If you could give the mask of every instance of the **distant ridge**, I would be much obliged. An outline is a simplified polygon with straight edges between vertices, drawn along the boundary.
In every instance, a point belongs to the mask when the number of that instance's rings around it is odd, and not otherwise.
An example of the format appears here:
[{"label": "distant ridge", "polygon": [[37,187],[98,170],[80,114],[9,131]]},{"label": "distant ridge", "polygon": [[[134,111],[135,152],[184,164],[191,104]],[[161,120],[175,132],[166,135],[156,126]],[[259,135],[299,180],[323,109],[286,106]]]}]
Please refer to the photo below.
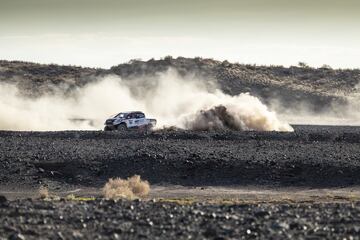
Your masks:
[{"label": "distant ridge", "polygon": [[305,104],[314,111],[325,110],[334,103],[346,103],[345,96],[354,92],[356,85],[360,83],[360,69],[333,69],[328,66],[317,68],[308,67],[303,63],[298,66],[285,67],[281,66],[260,66],[247,64],[231,63],[227,61],[219,61],[211,59],[175,57],[168,56],[159,60],[151,59],[147,61],[137,60],[132,60],[127,63],[120,64],[109,69],[92,68],[73,66],[64,66],[53,64],[40,64],[28,62],[0,60],[0,83],[16,84],[24,95],[35,97],[45,93],[50,94],[56,90],[69,91],[76,87],[81,87],[94,81],[99,77],[111,74],[118,75],[124,79],[130,80],[139,77],[153,76],[170,68],[174,69],[181,75],[191,74],[200,78],[216,82],[224,92],[233,95],[244,92],[248,92],[259,97],[266,103],[276,98],[287,107],[296,106],[300,103]]}]

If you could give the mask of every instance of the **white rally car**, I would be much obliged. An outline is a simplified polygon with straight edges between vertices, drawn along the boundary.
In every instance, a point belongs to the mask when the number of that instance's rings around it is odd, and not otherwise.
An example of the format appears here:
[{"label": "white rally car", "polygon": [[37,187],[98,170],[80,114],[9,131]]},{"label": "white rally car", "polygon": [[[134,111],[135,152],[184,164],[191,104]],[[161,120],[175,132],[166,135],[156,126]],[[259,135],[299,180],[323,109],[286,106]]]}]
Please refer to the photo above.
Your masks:
[{"label": "white rally car", "polygon": [[105,126],[104,130],[106,131],[117,130],[123,130],[135,128],[151,129],[152,128],[156,125],[156,119],[150,119],[146,118],[144,113],[139,111],[135,111],[131,112],[122,112],[115,115],[105,121]]}]

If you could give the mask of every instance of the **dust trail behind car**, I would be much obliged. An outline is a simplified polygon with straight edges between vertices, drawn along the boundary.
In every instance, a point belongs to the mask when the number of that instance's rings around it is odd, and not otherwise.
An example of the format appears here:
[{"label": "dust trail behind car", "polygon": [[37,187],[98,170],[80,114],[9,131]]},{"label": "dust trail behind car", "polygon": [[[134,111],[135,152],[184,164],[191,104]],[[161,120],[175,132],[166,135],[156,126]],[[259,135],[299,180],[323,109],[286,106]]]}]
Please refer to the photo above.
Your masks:
[{"label": "dust trail behind car", "polygon": [[[116,76],[110,75],[100,78],[95,82],[76,89],[66,96],[60,93],[46,94],[37,98],[27,98],[22,96],[13,85],[0,85],[0,92],[1,96],[0,103],[0,128],[11,130],[28,130],[101,129],[104,121],[111,114],[123,111],[139,110],[158,120],[157,127],[175,126],[179,128],[190,129],[197,128],[198,122],[204,111],[208,111],[218,106],[226,106],[226,114],[231,116],[238,129],[276,131],[292,131],[291,126],[285,122],[281,121],[274,112],[270,111],[260,100],[248,94],[240,94],[236,96],[227,95],[206,80],[190,76],[180,77],[176,71],[171,70],[161,73],[153,78],[142,78],[126,81]],[[212,126],[225,116],[214,115],[215,119],[201,118],[201,122]],[[87,121],[71,121],[71,119],[90,119],[92,124]],[[227,124],[217,124],[217,127],[226,128]]]}]

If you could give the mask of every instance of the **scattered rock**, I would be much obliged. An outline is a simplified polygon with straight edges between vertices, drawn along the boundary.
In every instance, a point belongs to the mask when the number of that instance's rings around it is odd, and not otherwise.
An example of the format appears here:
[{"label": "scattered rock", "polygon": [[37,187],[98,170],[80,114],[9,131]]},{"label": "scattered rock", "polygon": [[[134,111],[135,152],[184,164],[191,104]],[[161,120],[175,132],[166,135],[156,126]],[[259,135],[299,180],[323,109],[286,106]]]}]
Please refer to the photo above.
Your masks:
[{"label": "scattered rock", "polygon": [[[55,201],[50,203],[42,200],[25,200],[8,201],[8,205],[1,209],[0,222],[7,223],[0,225],[0,233],[10,239],[19,240],[40,236],[45,239],[98,239],[102,238],[121,239],[138,239],[142,238],[155,239],[171,239],[178,238],[195,239],[199,238],[222,239],[239,239],[243,237],[259,239],[317,239],[321,238],[332,239],[350,239],[359,233],[359,229],[354,223],[360,221],[360,202],[324,203],[301,203],[290,205],[286,203],[269,204],[223,205],[195,204],[187,205],[181,205],[170,203],[161,203],[149,201],[122,201],[98,200],[85,202],[71,201]],[[58,217],[66,214],[66,219]],[[339,224],[340,220],[348,224]],[[271,218],[267,213],[271,212]]]},{"label": "scattered rock", "polygon": [[25,240],[26,239],[25,236],[20,233],[14,233],[16,234],[12,234],[9,238],[9,240]]},{"label": "scattered rock", "polygon": [[5,196],[1,195],[0,196],[0,205],[5,204],[7,202],[7,198]]}]

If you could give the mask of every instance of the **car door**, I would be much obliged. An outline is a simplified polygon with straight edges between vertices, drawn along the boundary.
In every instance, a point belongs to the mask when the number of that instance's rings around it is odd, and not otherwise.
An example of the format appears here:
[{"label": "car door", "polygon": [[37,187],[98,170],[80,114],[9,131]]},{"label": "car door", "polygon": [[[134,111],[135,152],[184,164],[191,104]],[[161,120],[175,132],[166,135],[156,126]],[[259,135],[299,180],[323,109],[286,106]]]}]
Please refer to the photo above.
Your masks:
[{"label": "car door", "polygon": [[145,124],[145,115],[141,113],[137,113],[135,117],[135,124],[137,127],[141,126]]},{"label": "car door", "polygon": [[125,121],[127,125],[128,128],[131,128],[135,126],[135,115],[133,113],[129,113],[131,114],[128,114]]}]

